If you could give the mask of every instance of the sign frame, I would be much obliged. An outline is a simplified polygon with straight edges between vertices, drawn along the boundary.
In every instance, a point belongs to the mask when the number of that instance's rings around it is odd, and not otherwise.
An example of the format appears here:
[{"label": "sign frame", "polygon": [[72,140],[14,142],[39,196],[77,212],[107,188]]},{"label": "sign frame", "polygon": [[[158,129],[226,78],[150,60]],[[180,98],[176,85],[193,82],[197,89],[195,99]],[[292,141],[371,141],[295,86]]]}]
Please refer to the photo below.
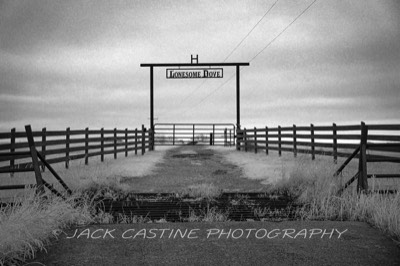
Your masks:
[{"label": "sign frame", "polygon": [[[223,78],[223,68],[167,68],[166,71],[166,78],[169,79],[212,79]],[[177,77],[171,76],[171,73],[175,71],[185,73],[185,72],[189,72],[198,73],[198,75],[192,76],[181,77]],[[221,74],[220,75],[214,76],[206,76],[206,71],[219,71],[217,72]]]}]

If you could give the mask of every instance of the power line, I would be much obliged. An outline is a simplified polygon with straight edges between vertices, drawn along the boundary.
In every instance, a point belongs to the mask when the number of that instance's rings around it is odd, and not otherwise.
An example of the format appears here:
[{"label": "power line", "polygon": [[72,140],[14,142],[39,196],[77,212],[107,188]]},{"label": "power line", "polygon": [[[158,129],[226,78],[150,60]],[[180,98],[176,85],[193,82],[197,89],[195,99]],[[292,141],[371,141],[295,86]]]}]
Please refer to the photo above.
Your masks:
[{"label": "power line", "polygon": [[203,98],[195,105],[183,112],[185,113],[182,114],[186,114],[189,111],[195,108],[203,102],[212,95],[219,89],[229,82],[235,75],[234,73],[233,75],[218,87],[210,93]]},{"label": "power line", "polygon": [[246,35],[236,46],[228,55],[224,60],[223,62],[225,62],[236,50],[244,41],[252,32],[258,25],[266,16],[272,9],[277,3],[279,0],[276,1],[276,2],[271,5],[271,6],[261,18],[253,27]]},{"label": "power line", "polygon": [[[267,15],[277,3],[280,0],[276,0],[264,14],[252,28],[242,39],[236,46],[228,55],[224,60],[223,62],[225,62],[239,47],[252,32]],[[190,110],[195,108],[216,92],[218,90],[231,80],[234,76],[233,74],[229,79],[203,98],[197,104],[193,106],[189,109],[184,112],[185,113]],[[207,80],[206,79],[203,83],[194,90],[186,97],[181,101],[179,105],[181,104],[192,95],[195,91],[199,89],[204,85]]]},{"label": "power line", "polygon": [[[290,23],[275,37],[254,56],[249,62],[251,62],[252,61],[266,49],[277,39],[298,19],[317,1],[318,0],[314,0],[311,4],[304,9],[294,20]],[[254,88],[250,90],[248,96],[254,95],[253,94],[254,90]]]},{"label": "power line", "polygon": [[286,30],[308,10],[317,0],[314,0],[311,4],[304,9],[294,20],[290,23],[276,36],[253,57],[249,62],[251,62],[267,48],[277,39],[283,34]]},{"label": "power line", "polygon": [[[267,15],[277,3],[280,0],[276,0],[264,14],[252,28],[228,55],[224,60],[223,62],[225,62],[237,49],[253,31],[259,24]],[[207,81],[208,80],[204,80],[201,85],[197,87],[188,94],[178,105],[180,105],[185,101],[195,92],[203,86]],[[214,93],[214,91],[209,95],[208,95],[200,101],[200,103],[204,101],[207,98]],[[219,87],[216,89],[218,89],[223,86],[226,82]],[[197,106],[198,104],[194,105]],[[229,79],[230,80],[232,77]]]},{"label": "power line", "polygon": [[[307,10],[318,0],[314,0],[311,4],[306,7],[295,19],[291,22],[276,36],[265,46],[248,62],[251,62],[266,49],[275,41],[295,22],[305,13],[307,12]],[[234,75],[227,80],[227,81],[222,84],[209,94],[204,97],[199,103],[195,105],[191,108],[189,109],[192,109],[196,107],[206,99],[213,94],[218,90],[221,88],[232,79]]]}]

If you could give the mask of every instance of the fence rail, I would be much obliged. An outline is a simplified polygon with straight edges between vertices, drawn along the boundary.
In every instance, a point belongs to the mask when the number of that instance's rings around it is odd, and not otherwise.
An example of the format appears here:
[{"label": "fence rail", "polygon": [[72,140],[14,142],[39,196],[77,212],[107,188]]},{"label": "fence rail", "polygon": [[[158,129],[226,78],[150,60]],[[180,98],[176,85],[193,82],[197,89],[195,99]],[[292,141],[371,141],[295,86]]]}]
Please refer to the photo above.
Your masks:
[{"label": "fence rail", "polygon": [[[87,165],[90,157],[99,156],[102,162],[105,155],[113,154],[116,160],[119,153],[124,153],[127,157],[129,152],[140,153],[143,155],[147,150],[152,150],[154,146],[153,139],[151,131],[142,126],[142,128],[133,130],[110,129],[91,130],[87,128],[83,130],[70,130],[72,129],[48,131],[45,127],[40,131],[33,131],[32,133],[39,155],[50,164],[64,162],[67,169],[69,166],[69,161],[79,159],[84,159]],[[26,132],[17,132],[14,128],[9,132],[0,132],[0,173],[7,173],[31,171],[32,169],[31,154]],[[41,166],[44,171],[43,162]]]},{"label": "fence rail", "polygon": [[[400,163],[400,125],[396,124],[367,125],[363,122],[359,125],[347,125],[341,126],[334,124],[331,126],[303,126],[281,127],[267,128],[269,127],[237,130],[237,140],[236,144],[238,150],[251,151],[258,152],[263,151],[268,155],[270,151],[277,151],[280,157],[283,152],[292,152],[296,158],[298,153],[310,154],[313,161],[316,155],[332,156],[336,164],[338,157],[344,157],[348,158],[335,174],[338,175],[352,158],[359,158],[359,172],[346,184],[344,188],[351,184],[354,180],[358,179],[358,186],[359,190],[363,190],[368,189],[367,178],[372,176],[367,174],[367,162],[387,162]],[[400,173],[395,173],[391,174],[375,174],[374,176],[380,178],[400,178]]]},{"label": "fence rail", "polygon": [[[310,126],[303,126],[299,127],[295,125],[291,127],[257,128],[237,130],[237,149],[241,150],[264,151],[268,154],[272,150],[277,151],[281,155],[282,152],[293,152],[294,156],[300,153],[310,154],[313,160],[317,154],[332,156],[335,161],[340,157],[349,157],[358,146],[361,138],[361,125],[355,125],[339,126],[335,124],[331,126],[315,126],[311,124]],[[368,130],[367,142],[367,148],[370,152],[368,155],[368,161],[383,161],[400,162],[400,125],[366,125]]]}]

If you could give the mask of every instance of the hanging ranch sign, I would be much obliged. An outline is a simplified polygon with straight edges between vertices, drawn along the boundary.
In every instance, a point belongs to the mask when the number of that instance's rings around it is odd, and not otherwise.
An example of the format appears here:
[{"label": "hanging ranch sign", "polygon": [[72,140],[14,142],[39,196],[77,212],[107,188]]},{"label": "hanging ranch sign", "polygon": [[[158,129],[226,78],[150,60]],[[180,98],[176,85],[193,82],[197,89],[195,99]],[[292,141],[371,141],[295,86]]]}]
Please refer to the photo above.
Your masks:
[{"label": "hanging ranch sign", "polygon": [[223,78],[223,68],[189,68],[187,69],[167,69],[166,72],[166,78],[169,79],[183,79],[204,78]]}]

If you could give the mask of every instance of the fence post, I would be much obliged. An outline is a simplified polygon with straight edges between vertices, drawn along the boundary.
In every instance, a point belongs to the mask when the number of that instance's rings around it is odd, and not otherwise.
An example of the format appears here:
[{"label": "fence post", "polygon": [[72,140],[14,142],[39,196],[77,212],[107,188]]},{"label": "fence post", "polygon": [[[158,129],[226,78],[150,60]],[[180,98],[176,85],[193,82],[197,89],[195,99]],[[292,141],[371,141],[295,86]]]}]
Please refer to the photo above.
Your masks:
[{"label": "fence post", "polygon": [[173,147],[175,144],[175,124],[173,124]]},{"label": "fence post", "polygon": [[65,168],[68,169],[69,167],[69,163],[70,159],[69,159],[70,143],[70,129],[68,126],[66,129],[66,153]]},{"label": "fence post", "polygon": [[149,150],[152,151],[154,150],[155,140],[155,133],[154,129],[150,128],[149,131]]},{"label": "fence post", "polygon": [[[14,128],[11,129],[10,144],[11,144],[10,147],[10,151],[11,153],[15,152],[15,137],[16,133],[15,135],[16,129]],[[10,158],[10,169],[14,169],[15,165],[15,161],[14,156],[11,160]],[[12,177],[14,176],[14,172],[10,172],[10,176]]]},{"label": "fence post", "polygon": [[137,146],[138,138],[138,131],[136,127],[135,130],[135,155],[137,155],[137,148],[138,144]]},{"label": "fence post", "polygon": [[241,150],[240,145],[241,145],[240,141],[241,142],[240,140],[239,133],[240,128],[238,128],[240,127],[236,128],[236,148],[239,152]]},{"label": "fence post", "polygon": [[142,139],[141,150],[141,154],[144,155],[145,153],[145,136],[146,130],[143,124],[142,126]]},{"label": "fence post", "polygon": [[192,145],[196,145],[194,144],[195,140],[195,124],[193,124],[193,137],[192,142],[193,140]]},{"label": "fence post", "polygon": [[215,124],[213,124],[213,139],[212,144],[214,147],[215,143]]},{"label": "fence post", "polygon": [[229,133],[229,147],[231,147],[232,143],[232,131],[230,128]]},{"label": "fence post", "polygon": [[245,152],[247,152],[247,135],[246,128],[244,128],[243,135],[244,140],[244,144]]},{"label": "fence post", "polygon": [[114,159],[117,159],[117,130],[118,129],[114,128]]},{"label": "fence post", "polygon": [[311,137],[311,152],[312,160],[315,160],[315,144],[314,129],[314,125],[312,124],[310,125]]},{"label": "fence post", "polygon": [[368,190],[367,169],[366,147],[367,143],[368,133],[368,129],[364,122],[361,122],[361,135],[360,146],[359,167],[359,171],[358,180],[357,191],[360,192],[364,190]]},{"label": "fence post", "polygon": [[25,128],[26,133],[29,147],[32,160],[32,164],[34,169],[36,181],[37,188],[36,192],[40,195],[43,195],[45,192],[44,188],[44,184],[40,170],[38,159],[37,152],[35,145],[31,127],[30,125],[26,125]]},{"label": "fence post", "polygon": [[89,142],[88,137],[89,139],[89,129],[88,126],[85,130],[85,165],[88,165],[88,154],[89,150],[88,146]]},{"label": "fence post", "polygon": [[225,128],[224,131],[224,146],[228,146],[228,145],[227,142],[228,144],[227,135],[227,128]]},{"label": "fence post", "polygon": [[125,132],[125,157],[129,156],[128,155],[128,130],[126,127]]},{"label": "fence post", "polygon": [[279,156],[283,155],[282,154],[281,145],[281,126],[278,126],[278,148]]},{"label": "fence post", "polygon": [[213,133],[210,133],[210,146],[212,146],[212,143]]},{"label": "fence post", "polygon": [[293,124],[293,149],[294,157],[297,157],[297,145],[296,126],[297,125]]},{"label": "fence post", "polygon": [[101,138],[100,136],[101,140],[101,162],[105,161],[104,160],[104,128],[101,128]]},{"label": "fence post", "polygon": [[268,128],[266,125],[265,130],[265,134],[266,148],[265,146],[266,150],[266,155],[270,154],[269,153],[268,146]]},{"label": "fence post", "polygon": [[257,131],[255,130],[257,130],[255,126],[254,129],[254,147],[255,153],[259,152],[257,150]]},{"label": "fence post", "polygon": [[[46,157],[45,152],[46,154],[46,127],[42,128],[42,143],[41,150],[43,159],[47,158]],[[41,166],[43,173],[45,170],[45,166],[43,163]]]},{"label": "fence post", "polygon": [[334,163],[337,164],[337,156],[338,158],[337,153],[337,130],[336,125],[337,124],[333,123],[333,149]]}]

